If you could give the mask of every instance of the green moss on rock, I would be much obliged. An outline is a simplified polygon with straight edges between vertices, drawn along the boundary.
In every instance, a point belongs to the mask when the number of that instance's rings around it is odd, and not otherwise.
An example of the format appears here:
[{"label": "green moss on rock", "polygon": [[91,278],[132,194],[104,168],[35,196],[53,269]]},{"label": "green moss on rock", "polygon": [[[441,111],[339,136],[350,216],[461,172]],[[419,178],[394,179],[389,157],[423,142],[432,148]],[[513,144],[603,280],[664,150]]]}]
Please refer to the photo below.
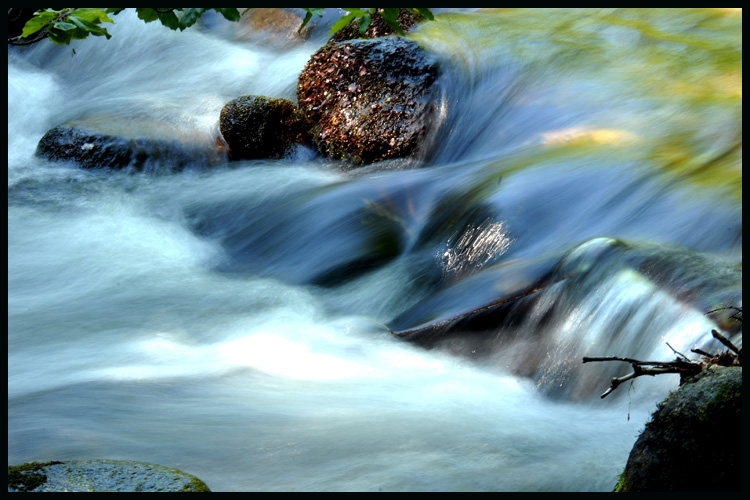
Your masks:
[{"label": "green moss on rock", "polygon": [[44,471],[44,467],[55,464],[60,464],[63,462],[49,462],[41,463],[34,461],[15,466],[8,466],[8,486],[18,491],[31,491],[46,483],[47,477]]},{"label": "green moss on rock", "polygon": [[742,368],[711,366],[688,381],[661,403],[632,449],[626,466],[614,491],[740,491],[742,484],[741,464],[742,460],[741,414],[742,400]]},{"label": "green moss on rock", "polygon": [[44,463],[32,462],[16,466],[9,466],[9,475],[8,488],[9,492],[27,491],[44,492],[210,492],[209,488],[198,478],[176,469],[155,464],[135,461],[98,459],[96,460],[74,460],[63,462],[48,462]]},{"label": "green moss on rock", "polygon": [[308,131],[310,127],[299,109],[290,100],[254,95],[243,95],[232,100],[225,105],[220,114],[220,130],[230,149],[230,157],[234,159],[275,158],[283,157],[296,143],[310,143]]}]

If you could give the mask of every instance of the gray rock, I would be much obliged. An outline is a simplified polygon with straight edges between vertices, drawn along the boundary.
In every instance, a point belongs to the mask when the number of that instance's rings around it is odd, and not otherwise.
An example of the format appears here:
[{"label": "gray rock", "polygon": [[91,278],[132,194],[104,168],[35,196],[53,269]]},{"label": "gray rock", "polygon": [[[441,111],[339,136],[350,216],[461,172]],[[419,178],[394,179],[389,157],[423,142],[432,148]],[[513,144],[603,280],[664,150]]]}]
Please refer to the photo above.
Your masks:
[{"label": "gray rock", "polygon": [[203,166],[225,162],[225,155],[220,144],[204,137],[191,136],[177,127],[150,121],[111,116],[93,116],[77,121],[63,124],[48,131],[38,143],[36,154],[54,161],[72,161],[84,168],[112,168],[116,169],[131,168],[138,170],[179,170],[192,165]]},{"label": "gray rock", "polygon": [[632,449],[625,469],[615,491],[742,491],[742,422],[741,418],[742,398],[742,368],[711,366],[685,383],[661,403]]},{"label": "gray rock", "polygon": [[210,492],[209,488],[199,478],[173,468],[137,461],[96,459],[98,460],[76,460],[61,462],[57,461],[39,464],[35,462],[8,467],[8,492],[25,491],[44,492]]}]

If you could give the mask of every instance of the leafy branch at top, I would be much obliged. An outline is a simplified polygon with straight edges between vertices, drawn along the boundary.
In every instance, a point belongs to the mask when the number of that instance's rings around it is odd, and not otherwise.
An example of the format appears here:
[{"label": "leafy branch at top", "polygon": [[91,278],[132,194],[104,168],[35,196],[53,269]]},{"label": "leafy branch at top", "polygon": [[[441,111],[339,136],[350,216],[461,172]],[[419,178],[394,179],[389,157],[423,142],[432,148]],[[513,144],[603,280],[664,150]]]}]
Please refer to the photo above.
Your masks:
[{"label": "leafy branch at top", "polygon": [[[348,13],[336,21],[330,29],[330,34],[335,33],[343,28],[353,21],[358,20],[358,26],[360,33],[364,34],[368,28],[374,16],[381,16],[390,27],[400,35],[404,35],[404,32],[399,23],[397,18],[402,8],[369,8],[365,9],[357,8],[341,8]],[[324,10],[323,8],[302,8],[306,11],[306,15],[297,33],[299,33],[314,16],[321,17]],[[405,8],[423,16],[425,19],[434,20],[434,17],[429,8]]]},{"label": "leafy branch at top", "polygon": [[[26,22],[20,35],[8,37],[8,43],[15,45],[27,45],[47,38],[57,45],[68,44],[73,40],[86,38],[90,35],[112,38],[102,23],[115,23],[109,16],[119,14],[125,8],[67,8],[57,9],[47,8],[33,13],[32,17]],[[237,22],[248,9],[241,13],[235,8],[135,8],[138,18],[148,23],[158,20],[161,24],[173,30],[183,30],[195,24],[205,12],[212,10],[220,14],[229,21]],[[402,36],[404,33],[397,19],[401,8],[342,8],[347,13],[334,23],[330,30],[331,34],[337,32],[354,20],[358,20],[360,33],[365,33],[374,16],[381,16],[389,26]],[[325,8],[302,8],[306,13],[298,32],[302,30],[314,16],[321,17]],[[426,8],[409,8],[429,20],[434,20],[434,15]]]},{"label": "leafy branch at top", "polygon": [[[71,40],[88,38],[88,35],[112,37],[100,23],[115,23],[108,15],[118,15],[125,8],[63,8],[58,10],[50,8],[36,11],[26,23],[20,35],[15,37],[9,37],[8,43],[18,45],[34,43],[46,37],[58,45],[69,44]],[[238,21],[240,17],[239,10],[232,8],[219,8],[215,9],[199,8],[136,8],[137,16],[146,23],[158,20],[163,25],[174,30],[183,30],[195,24],[205,11],[213,10],[221,14],[230,21]]]}]

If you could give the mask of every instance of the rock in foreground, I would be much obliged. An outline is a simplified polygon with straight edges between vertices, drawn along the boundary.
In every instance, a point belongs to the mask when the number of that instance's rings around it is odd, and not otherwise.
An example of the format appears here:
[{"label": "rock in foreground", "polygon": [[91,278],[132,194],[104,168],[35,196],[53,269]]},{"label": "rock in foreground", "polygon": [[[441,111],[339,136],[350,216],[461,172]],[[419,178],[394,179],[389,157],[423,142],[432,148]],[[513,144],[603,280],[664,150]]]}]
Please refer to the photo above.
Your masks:
[{"label": "rock in foreground", "polygon": [[711,367],[686,382],[661,403],[632,449],[625,469],[615,491],[742,491],[742,422],[741,418],[742,398],[742,367]]},{"label": "rock in foreground", "polygon": [[209,488],[199,478],[172,468],[143,462],[123,460],[71,460],[73,461],[39,463],[33,462],[17,466],[8,466],[8,492],[24,491],[44,492],[210,492]]},{"label": "rock in foreground", "polygon": [[356,40],[328,44],[314,54],[301,73],[298,81],[297,96],[300,109],[314,125],[313,132],[320,153],[359,164],[412,156],[425,141],[433,127],[435,92],[434,85],[438,72],[438,64],[413,41],[398,37]]}]

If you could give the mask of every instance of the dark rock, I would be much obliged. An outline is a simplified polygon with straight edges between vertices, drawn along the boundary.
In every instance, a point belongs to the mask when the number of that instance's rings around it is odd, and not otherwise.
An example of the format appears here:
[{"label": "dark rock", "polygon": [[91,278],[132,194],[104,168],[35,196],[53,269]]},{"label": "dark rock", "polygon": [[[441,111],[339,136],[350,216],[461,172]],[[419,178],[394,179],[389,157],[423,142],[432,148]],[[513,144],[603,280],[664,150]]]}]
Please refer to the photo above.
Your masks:
[{"label": "dark rock", "polygon": [[205,483],[196,477],[176,469],[149,463],[124,460],[74,460],[62,462],[58,461],[42,463],[34,462],[8,467],[8,492],[26,491],[37,492],[211,492]]},{"label": "dark rock", "polygon": [[251,95],[243,95],[232,100],[223,107],[220,116],[220,130],[230,149],[230,157],[234,159],[277,158],[284,156],[296,143],[310,142],[308,131],[309,127],[301,111],[290,100]]},{"label": "dark rock", "polygon": [[661,403],[632,449],[625,469],[615,491],[742,491],[742,421],[741,417],[742,399],[742,368],[711,366],[685,383]]},{"label": "dark rock", "polygon": [[[363,35],[359,30],[359,20],[357,19],[352,21],[343,28],[332,35],[329,40],[329,43],[363,38],[368,39],[376,38],[391,35],[397,32],[379,15],[372,16],[370,25]],[[413,12],[401,8],[399,14],[396,19],[404,32],[411,30],[422,17],[420,14],[415,15]]]},{"label": "dark rock", "polygon": [[369,40],[357,40],[328,44],[315,53],[300,74],[297,89],[297,96],[300,108],[308,119],[314,124],[313,133],[317,147],[324,154],[349,161],[355,164],[368,163],[389,159],[413,156],[426,141],[433,129],[435,82],[438,72],[438,64],[413,41],[398,37],[388,37]]},{"label": "dark rock", "polygon": [[48,131],[38,143],[36,154],[52,160],[63,161],[72,161],[84,168],[132,168],[136,170],[179,170],[192,165],[206,166],[224,162],[226,158],[219,143],[195,136],[187,136],[184,130],[144,120],[135,120],[118,117],[96,116],[58,126]]}]

